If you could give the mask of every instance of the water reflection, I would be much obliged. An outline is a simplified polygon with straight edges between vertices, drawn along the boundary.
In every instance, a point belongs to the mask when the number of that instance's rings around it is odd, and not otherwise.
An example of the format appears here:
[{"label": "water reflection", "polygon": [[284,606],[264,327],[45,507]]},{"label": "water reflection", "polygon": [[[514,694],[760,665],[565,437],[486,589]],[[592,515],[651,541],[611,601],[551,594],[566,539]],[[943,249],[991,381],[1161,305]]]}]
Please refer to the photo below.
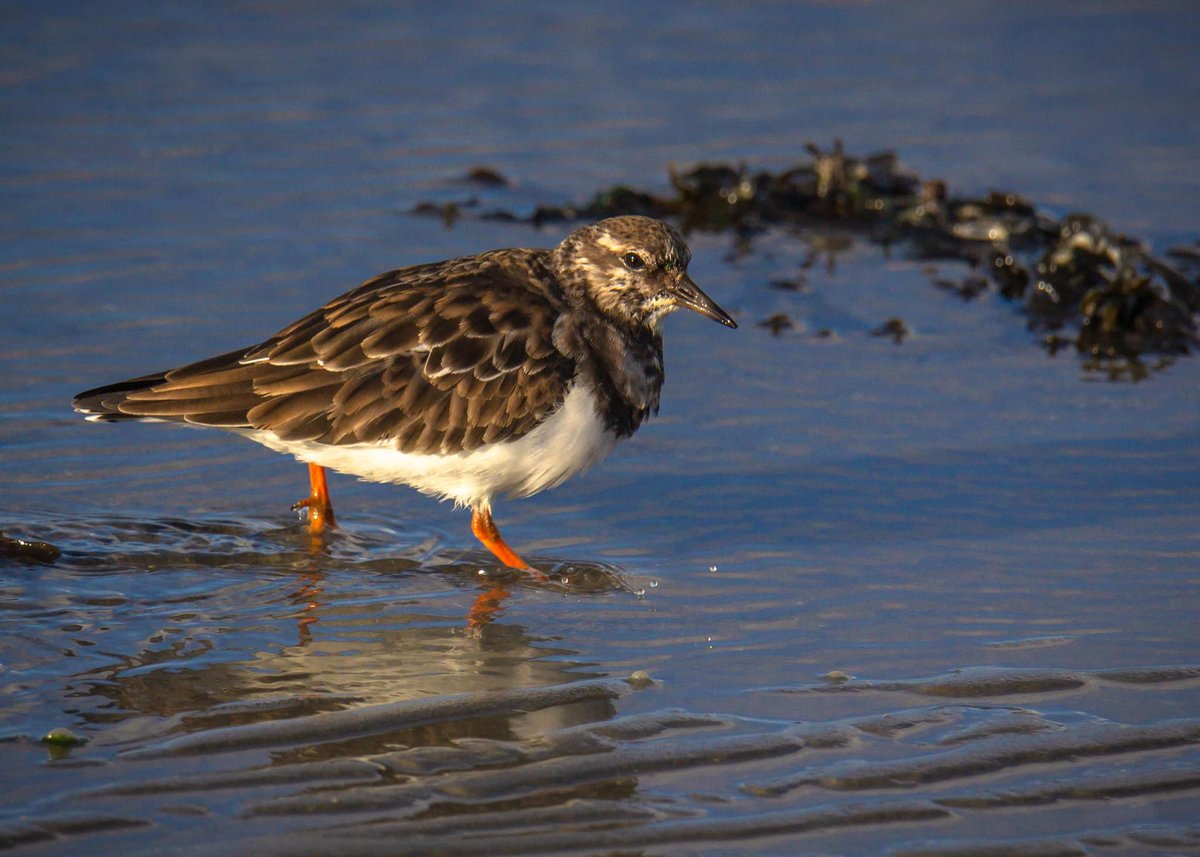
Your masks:
[{"label": "water reflection", "polygon": [[[67,697],[102,697],[113,704],[90,704],[80,713],[87,722],[105,723],[139,714],[170,718],[236,702],[292,692],[310,700],[367,703],[565,683],[584,676],[567,646],[549,646],[518,624],[502,620],[506,603],[519,587],[575,593],[629,591],[618,568],[600,564],[551,562],[544,581],[507,569],[464,561],[475,554],[420,559],[387,555],[396,547],[384,533],[348,528],[316,544],[302,526],[280,528],[269,524],[164,520],[90,519],[85,522],[47,523],[44,529],[67,550],[52,575],[73,579],[72,588],[86,591],[89,583],[115,572],[123,575],[125,593],[112,603],[113,619],[133,622],[126,637],[134,644],[147,619],[141,599],[172,589],[163,578],[190,578],[157,607],[173,603],[168,622],[123,652],[106,639],[104,664],[71,677]],[[103,556],[75,549],[84,533],[89,542],[115,545]],[[67,611],[87,613],[96,608],[96,599],[82,595]],[[240,723],[259,719],[252,707],[237,713]],[[194,591],[191,576],[199,571],[205,579]],[[280,713],[269,705],[260,716],[269,719]]]},{"label": "water reflection", "polygon": [[[64,547],[60,562],[14,573],[8,591],[46,650],[22,677],[37,698],[72,714],[89,743],[31,764],[28,742],[9,741],[0,751],[23,769],[23,818],[0,823],[0,838],[56,839],[73,850],[98,832],[136,850],[137,831],[162,824],[199,848],[295,854],[340,851],[387,854],[402,840],[408,853],[533,853],[573,847],[579,836],[623,850],[722,839],[749,852],[763,836],[823,837],[853,828],[876,843],[907,835],[986,830],[995,808],[1066,799],[1097,802],[1135,837],[1144,796],[1156,796],[1158,812],[1176,791],[1194,789],[1200,730],[1194,718],[1138,723],[1097,714],[1063,714],[1084,705],[1142,711],[1195,686],[1196,666],[1112,671],[974,670],[902,680],[855,678],[746,691],[739,702],[777,716],[714,714],[716,695],[701,708],[660,707],[654,682],[597,677],[585,660],[587,626],[550,641],[545,611],[506,610],[520,599],[553,591],[630,596],[619,568],[583,563],[545,563],[547,583],[486,564],[483,553],[438,552],[431,543],[405,553],[395,532],[351,524],[315,547],[302,524],[84,517],[38,521],[38,530]],[[712,596],[704,609],[752,620],[756,611],[711,573]],[[198,845],[177,819],[204,816],[224,818]],[[65,634],[72,640],[74,661],[53,660],[53,649]],[[733,575],[743,596],[757,581]],[[593,614],[607,602],[589,597],[582,601]],[[753,632],[758,648],[774,631]],[[0,658],[15,663],[11,643]]]}]

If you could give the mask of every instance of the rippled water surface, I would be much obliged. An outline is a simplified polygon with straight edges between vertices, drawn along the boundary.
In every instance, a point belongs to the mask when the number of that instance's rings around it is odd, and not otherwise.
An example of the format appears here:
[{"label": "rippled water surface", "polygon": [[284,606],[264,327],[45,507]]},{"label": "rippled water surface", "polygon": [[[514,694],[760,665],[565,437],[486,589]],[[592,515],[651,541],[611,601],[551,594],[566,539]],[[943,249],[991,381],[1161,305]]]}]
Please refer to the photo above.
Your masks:
[{"label": "rippled water surface", "polygon": [[[467,516],[404,489],[331,478],[342,529],[315,544],[287,507],[308,490],[303,467],[231,435],[161,425],[89,425],[68,409],[74,391],[253,343],[335,294],[387,268],[501,246],[552,246],[567,229],[466,219],[452,226],[408,213],[418,201],[481,201],[521,211],[539,202],[578,201],[613,183],[662,187],[668,164],[733,158],[778,169],[840,136],[855,153],[894,146],[911,166],[966,193],[1016,189],[1056,214],[1085,209],[1163,250],[1200,235],[1200,19],[1187,4],[772,4],[470,5],[432,13],[365,4],[8,4],[0,15],[0,473],[0,532],[62,549],[54,563],[0,556],[0,846],[40,854],[1180,854],[1200,852],[1200,360],[1187,356],[1139,383],[1109,383],[1068,352],[1048,357],[1015,311],[993,295],[967,302],[930,284],[964,269],[914,260],[849,234],[769,231],[739,255],[728,235],[694,234],[692,276],[742,323],[732,332],[694,316],[669,320],[663,413],[593,472],[533,499],[496,505],[506,537],[552,577],[539,584],[502,572],[471,538]],[[461,179],[475,165],[501,170],[515,185],[481,189]],[[914,332],[900,345],[869,331],[899,316]],[[756,321],[786,311],[798,327],[774,337]],[[767,283],[804,274],[807,290],[784,293]],[[40,743],[55,728],[84,743]]]}]

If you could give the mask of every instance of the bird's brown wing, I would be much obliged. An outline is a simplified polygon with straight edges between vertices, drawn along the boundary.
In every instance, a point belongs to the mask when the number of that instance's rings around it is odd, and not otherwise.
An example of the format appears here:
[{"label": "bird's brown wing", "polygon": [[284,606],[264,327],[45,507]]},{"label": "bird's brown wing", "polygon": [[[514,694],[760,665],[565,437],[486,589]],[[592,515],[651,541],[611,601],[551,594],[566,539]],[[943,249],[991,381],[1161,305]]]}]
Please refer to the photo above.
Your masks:
[{"label": "bird's brown wing", "polygon": [[102,419],[155,418],[204,425],[271,431],[283,440],[307,440],[336,445],[393,440],[402,452],[455,453],[526,434],[561,404],[575,371],[574,363],[554,348],[553,327],[561,306],[541,251],[498,251],[480,256],[403,269],[384,274],[332,301],[255,347],[80,394],[75,406]]}]

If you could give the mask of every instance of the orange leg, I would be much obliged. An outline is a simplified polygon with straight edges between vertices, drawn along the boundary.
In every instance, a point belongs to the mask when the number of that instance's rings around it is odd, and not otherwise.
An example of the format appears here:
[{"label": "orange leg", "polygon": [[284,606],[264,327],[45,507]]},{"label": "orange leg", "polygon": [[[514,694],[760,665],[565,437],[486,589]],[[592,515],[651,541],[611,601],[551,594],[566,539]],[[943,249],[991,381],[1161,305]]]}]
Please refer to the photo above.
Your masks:
[{"label": "orange leg", "polygon": [[475,536],[505,565],[518,569],[529,570],[530,566],[522,559],[506,544],[492,519],[489,509],[474,508],[472,512],[472,530]]},{"label": "orange leg", "polygon": [[324,467],[311,463],[308,465],[311,485],[311,492],[310,496],[294,504],[292,508],[296,510],[307,507],[310,534],[321,534],[327,527],[337,527],[327,486]]}]

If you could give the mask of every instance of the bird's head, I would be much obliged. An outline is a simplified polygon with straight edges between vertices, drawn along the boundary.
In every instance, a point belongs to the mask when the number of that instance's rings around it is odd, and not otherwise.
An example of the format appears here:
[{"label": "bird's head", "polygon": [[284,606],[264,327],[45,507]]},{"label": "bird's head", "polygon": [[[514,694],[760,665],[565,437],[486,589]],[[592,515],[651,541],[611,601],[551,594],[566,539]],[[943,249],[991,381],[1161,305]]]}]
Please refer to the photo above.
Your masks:
[{"label": "bird's head", "polygon": [[640,216],[624,216],[606,219],[573,231],[553,252],[555,270],[570,298],[587,300],[612,321],[622,325],[648,328],[657,332],[662,319],[677,308],[687,308],[732,328],[737,328],[735,321],[696,285],[686,273],[691,254],[680,233],[662,221]]}]

